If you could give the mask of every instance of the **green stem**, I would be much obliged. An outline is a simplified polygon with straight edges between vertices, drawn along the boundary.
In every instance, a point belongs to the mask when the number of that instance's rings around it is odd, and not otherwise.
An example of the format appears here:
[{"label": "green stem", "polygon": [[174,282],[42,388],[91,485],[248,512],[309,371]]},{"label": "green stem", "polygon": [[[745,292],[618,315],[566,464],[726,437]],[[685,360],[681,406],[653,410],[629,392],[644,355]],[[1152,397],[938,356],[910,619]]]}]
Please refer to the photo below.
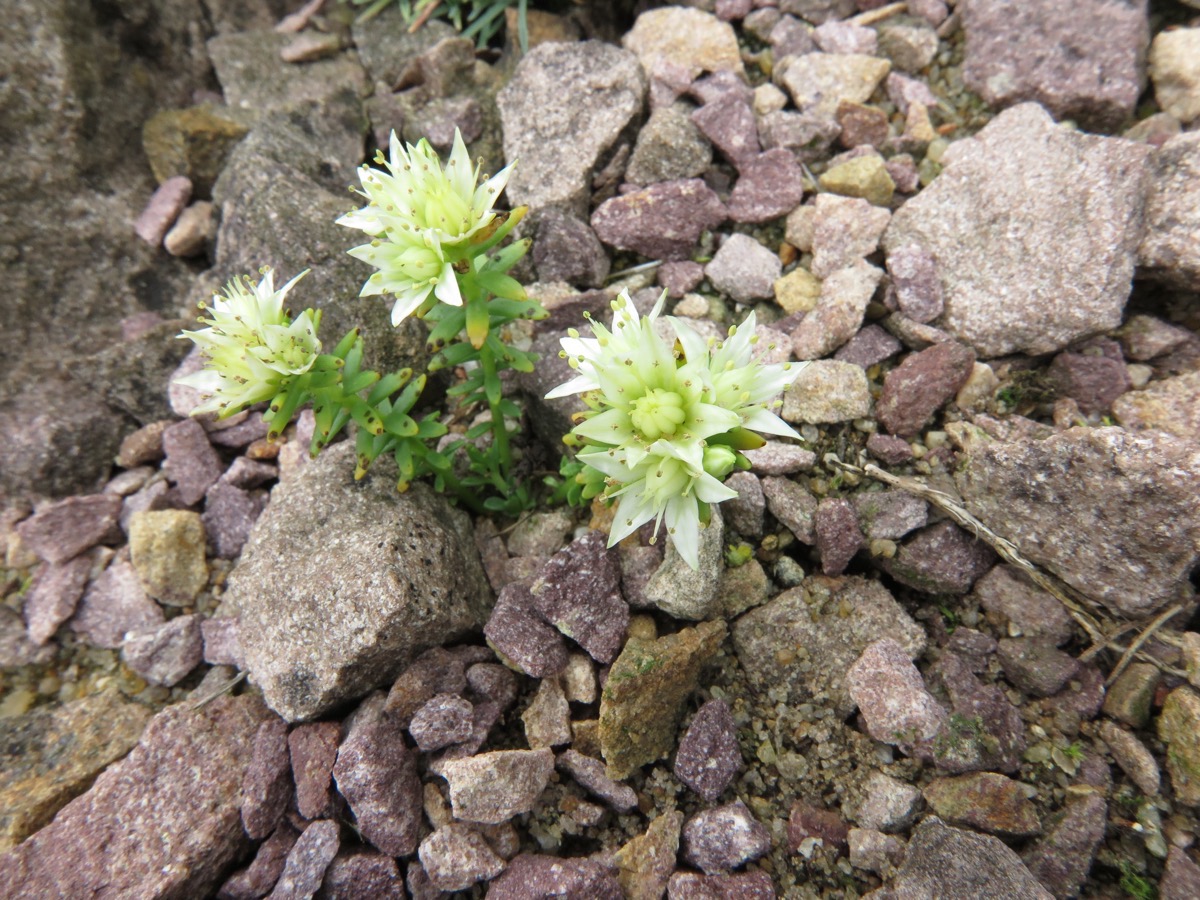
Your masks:
[{"label": "green stem", "polygon": [[493,456],[494,476],[499,479],[498,487],[507,487],[512,461],[509,437],[505,424],[505,418],[499,407],[502,391],[495,358],[490,346],[486,342],[480,351],[480,362],[484,373],[485,387],[490,409],[494,452]]}]

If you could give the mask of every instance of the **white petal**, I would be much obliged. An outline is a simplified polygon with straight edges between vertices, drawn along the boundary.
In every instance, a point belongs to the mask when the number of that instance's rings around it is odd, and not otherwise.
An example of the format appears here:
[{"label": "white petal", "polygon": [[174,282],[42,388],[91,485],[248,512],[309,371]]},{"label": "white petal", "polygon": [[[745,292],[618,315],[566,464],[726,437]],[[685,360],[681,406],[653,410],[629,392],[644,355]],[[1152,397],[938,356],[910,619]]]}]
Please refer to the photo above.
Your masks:
[{"label": "white petal", "polygon": [[790,426],[775,414],[763,409],[757,409],[742,421],[742,427],[760,433],[789,437],[799,440],[803,439]]},{"label": "white petal", "polygon": [[693,570],[698,570],[699,514],[694,495],[683,497],[673,498],[668,504],[665,516],[670,532],[672,542],[680,556]]},{"label": "white petal", "polygon": [[545,399],[556,399],[598,389],[598,386],[594,379],[587,375],[581,374],[571,380],[553,389],[545,395]]},{"label": "white petal", "polygon": [[449,305],[461,307],[463,302],[457,278],[452,265],[448,261],[444,266],[440,277],[434,291],[435,295],[440,301]]},{"label": "white petal", "polygon": [[398,295],[392,309],[391,317],[392,325],[396,327],[422,304],[429,293],[427,288],[414,288],[407,292]]},{"label": "white petal", "polygon": [[623,495],[618,505],[610,532],[609,547],[613,546],[653,518],[658,512],[652,502],[637,488]]}]

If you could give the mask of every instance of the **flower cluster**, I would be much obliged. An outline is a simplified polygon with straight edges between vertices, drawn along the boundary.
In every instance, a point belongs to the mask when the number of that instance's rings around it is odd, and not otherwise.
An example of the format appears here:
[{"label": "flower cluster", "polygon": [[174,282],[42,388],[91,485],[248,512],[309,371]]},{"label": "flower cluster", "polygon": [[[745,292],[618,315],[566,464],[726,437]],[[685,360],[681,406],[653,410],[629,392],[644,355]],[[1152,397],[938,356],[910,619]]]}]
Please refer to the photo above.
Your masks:
[{"label": "flower cluster", "polygon": [[451,307],[464,305],[455,266],[479,252],[483,245],[494,243],[498,224],[494,205],[507,182],[511,165],[479,185],[480,167],[472,167],[466,146],[456,129],[452,151],[445,167],[426,139],[406,148],[392,132],[389,158],[377,157],[376,162],[386,167],[386,172],[364,165],[358,170],[362,188],[357,192],[368,200],[368,204],[339,218],[337,223],[366,232],[373,240],[350,250],[349,254],[379,269],[366,282],[359,296],[394,294],[392,322],[395,326],[420,308],[431,295]]},{"label": "flower cluster", "polygon": [[273,400],[290,378],[309,372],[321,351],[321,344],[317,337],[320,315],[308,309],[293,320],[283,305],[287,294],[307,270],[275,290],[271,268],[263,268],[261,280],[255,285],[248,277],[232,280],[207,308],[208,316],[199,318],[208,328],[181,333],[197,345],[207,362],[203,369],[176,382],[198,389],[208,397],[194,412],[228,415],[259,402]]},{"label": "flower cluster", "polygon": [[706,342],[685,322],[666,316],[678,342],[664,340],[656,326],[666,298],[665,291],[648,317],[640,317],[627,293],[623,292],[615,302],[612,330],[592,321],[593,338],[582,338],[574,331],[562,340],[563,354],[578,375],[548,394],[548,399],[583,393],[592,409],[572,433],[585,444],[576,459],[606,476],[606,498],[619,500],[609,542],[613,545],[653,518],[656,532],[663,520],[681,557],[695,569],[698,565],[699,527],[708,517],[708,506],[737,495],[721,482],[737,465],[747,465],[739,451],[762,444],[756,432],[799,438],[793,430],[769,409],[772,399],[795,378],[791,365],[764,365],[752,358],[756,321],[753,313],[721,343]]}]

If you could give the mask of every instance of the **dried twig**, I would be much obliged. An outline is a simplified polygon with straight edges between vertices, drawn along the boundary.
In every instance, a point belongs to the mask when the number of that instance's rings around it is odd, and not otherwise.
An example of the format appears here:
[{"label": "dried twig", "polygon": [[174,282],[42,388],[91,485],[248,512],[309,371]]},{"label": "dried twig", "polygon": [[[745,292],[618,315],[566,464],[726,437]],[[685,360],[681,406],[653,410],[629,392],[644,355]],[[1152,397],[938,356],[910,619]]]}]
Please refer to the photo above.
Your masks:
[{"label": "dried twig", "polygon": [[230,680],[194,702],[191,706],[192,711],[198,709],[215,699],[219,696],[228,692],[246,678],[246,672],[242,671]]},{"label": "dried twig", "polygon": [[908,6],[907,2],[896,2],[860,14],[849,19],[850,23],[861,26],[868,26],[884,20],[898,14],[906,12]]}]

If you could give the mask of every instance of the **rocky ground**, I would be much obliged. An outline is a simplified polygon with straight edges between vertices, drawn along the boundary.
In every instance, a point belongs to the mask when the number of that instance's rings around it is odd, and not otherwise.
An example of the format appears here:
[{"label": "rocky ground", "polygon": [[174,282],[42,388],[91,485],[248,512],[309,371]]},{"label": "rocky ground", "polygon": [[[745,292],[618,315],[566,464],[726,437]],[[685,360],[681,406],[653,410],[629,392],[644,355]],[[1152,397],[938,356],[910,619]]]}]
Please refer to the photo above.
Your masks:
[{"label": "rocky ground", "polygon": [[[3,3],[0,257],[8,279],[0,376],[3,603],[0,607],[0,892],[5,896],[622,898],[1200,897],[1200,634],[1194,629],[1200,539],[1200,3],[944,0],[700,0],[684,5],[570,3],[561,15],[530,13],[530,49],[476,51],[437,20],[410,35],[394,8],[365,25],[339,4],[212,0]],[[359,326],[378,368],[425,363],[421,323],[391,329],[386,304],[357,298],[364,267],[346,255],[346,186],[391,130],[447,148],[457,126],[490,171],[518,157],[507,200],[530,206],[531,259],[521,276],[552,315],[512,337],[543,353],[538,371],[508,385],[529,416],[522,459],[533,479],[554,472],[576,399],[542,400],[566,375],[557,340],[625,287],[644,310],[665,287],[674,312],[714,338],[754,309],[770,359],[807,361],[781,407],[805,442],[769,442],[705,531],[698,574],[644,533],[606,550],[606,510],[546,506],[517,521],[469,518],[422,484],[400,495],[384,467],[356,484],[347,444],[308,460],[309,415],[273,444],[256,415],[189,418],[198,398],[170,380],[198,365],[176,335],[199,301],[237,273],[312,270],[293,297],[323,310],[326,336]]]}]

